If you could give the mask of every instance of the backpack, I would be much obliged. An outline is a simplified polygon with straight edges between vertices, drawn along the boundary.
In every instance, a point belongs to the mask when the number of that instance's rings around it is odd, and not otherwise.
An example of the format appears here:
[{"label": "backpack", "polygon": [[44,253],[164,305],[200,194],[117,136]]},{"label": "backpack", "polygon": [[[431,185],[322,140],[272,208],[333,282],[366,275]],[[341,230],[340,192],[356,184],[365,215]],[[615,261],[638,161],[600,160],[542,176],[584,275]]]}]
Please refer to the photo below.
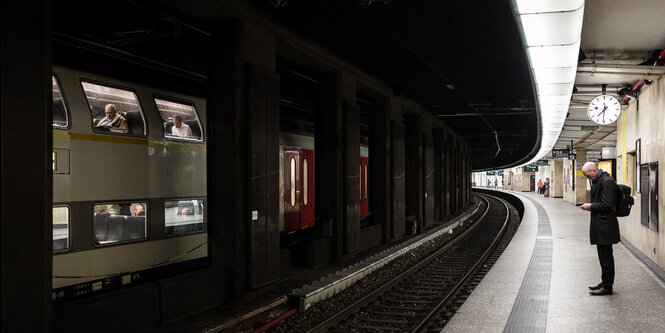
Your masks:
[{"label": "backpack", "polygon": [[631,195],[631,187],[627,186],[623,184],[617,184],[618,190],[617,202],[616,213],[617,217],[624,217],[629,215],[632,207],[634,203],[634,199]]}]

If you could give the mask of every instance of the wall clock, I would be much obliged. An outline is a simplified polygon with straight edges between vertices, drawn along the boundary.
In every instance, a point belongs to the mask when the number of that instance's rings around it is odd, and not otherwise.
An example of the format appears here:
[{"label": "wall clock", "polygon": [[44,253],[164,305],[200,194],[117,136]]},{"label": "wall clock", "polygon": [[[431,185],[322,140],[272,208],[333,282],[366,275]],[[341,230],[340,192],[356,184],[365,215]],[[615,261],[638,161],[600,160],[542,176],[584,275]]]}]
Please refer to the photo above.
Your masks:
[{"label": "wall clock", "polygon": [[617,120],[620,115],[621,111],[621,106],[619,102],[615,97],[608,95],[599,95],[592,100],[589,105],[587,112],[589,118],[596,123],[602,125],[608,125],[613,123]]}]

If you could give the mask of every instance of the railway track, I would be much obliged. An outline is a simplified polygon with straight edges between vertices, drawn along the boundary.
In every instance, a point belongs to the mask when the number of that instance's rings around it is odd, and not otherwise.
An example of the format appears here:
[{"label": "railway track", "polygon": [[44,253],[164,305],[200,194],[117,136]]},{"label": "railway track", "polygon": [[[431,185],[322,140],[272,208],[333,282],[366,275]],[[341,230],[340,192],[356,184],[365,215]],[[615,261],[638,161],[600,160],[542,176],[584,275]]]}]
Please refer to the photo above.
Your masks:
[{"label": "railway track", "polygon": [[464,232],[463,236],[458,237],[414,266],[377,289],[354,302],[343,310],[312,328],[308,332],[370,332],[405,331],[416,332],[427,331],[428,327],[435,329],[444,325],[450,317],[450,313],[463,302],[469,292],[483,277],[474,276],[478,271],[482,276],[489,268],[484,264],[489,257],[499,258],[493,251],[501,242],[510,218],[510,212],[507,204],[501,200],[490,196],[479,195],[487,204],[487,208],[478,222]]}]

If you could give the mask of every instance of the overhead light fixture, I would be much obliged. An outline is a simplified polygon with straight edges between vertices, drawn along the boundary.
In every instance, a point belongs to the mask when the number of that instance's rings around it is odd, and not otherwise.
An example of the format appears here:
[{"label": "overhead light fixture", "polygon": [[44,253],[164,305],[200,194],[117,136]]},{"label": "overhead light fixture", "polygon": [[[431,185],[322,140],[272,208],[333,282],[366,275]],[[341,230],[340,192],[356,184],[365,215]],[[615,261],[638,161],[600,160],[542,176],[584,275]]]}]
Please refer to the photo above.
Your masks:
[{"label": "overhead light fixture", "polygon": [[580,49],[581,33],[584,11],[584,0],[562,0],[558,1],[544,0],[512,0],[513,12],[521,34],[522,40],[527,56],[537,94],[537,102],[541,125],[541,146],[534,158],[525,164],[533,163],[547,155],[552,149],[560,134],[567,116],[574,85]]}]

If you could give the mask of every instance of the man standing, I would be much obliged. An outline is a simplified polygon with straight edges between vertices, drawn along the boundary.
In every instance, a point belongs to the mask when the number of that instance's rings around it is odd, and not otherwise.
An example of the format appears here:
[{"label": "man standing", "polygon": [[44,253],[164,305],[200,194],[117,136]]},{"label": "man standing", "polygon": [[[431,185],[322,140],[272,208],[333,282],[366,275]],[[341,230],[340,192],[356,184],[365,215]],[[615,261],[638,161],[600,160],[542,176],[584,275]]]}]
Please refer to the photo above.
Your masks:
[{"label": "man standing", "polygon": [[590,286],[591,291],[590,294],[596,296],[612,294],[615,271],[612,245],[618,243],[620,239],[619,227],[616,212],[618,188],[615,181],[609,174],[602,170],[598,170],[597,165],[593,162],[588,162],[583,165],[582,171],[585,176],[592,181],[591,196],[591,203],[585,203],[580,208],[591,212],[590,223],[590,241],[592,245],[596,245],[602,273],[601,276],[602,282],[595,286]]}]

